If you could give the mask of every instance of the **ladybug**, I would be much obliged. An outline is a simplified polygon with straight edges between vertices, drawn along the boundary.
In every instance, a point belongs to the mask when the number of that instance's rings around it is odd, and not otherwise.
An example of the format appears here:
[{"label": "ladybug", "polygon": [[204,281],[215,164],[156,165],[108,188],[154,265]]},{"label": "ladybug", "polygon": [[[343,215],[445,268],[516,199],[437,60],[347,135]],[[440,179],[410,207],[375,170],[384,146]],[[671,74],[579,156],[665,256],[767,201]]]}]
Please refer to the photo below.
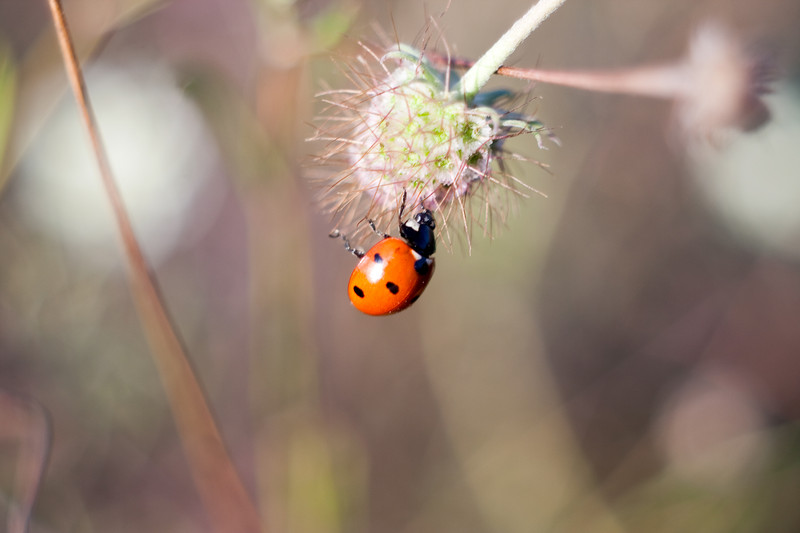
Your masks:
[{"label": "ladybug", "polygon": [[347,238],[336,230],[331,233],[331,237],[341,237],[344,241],[346,249],[360,259],[352,273],[348,285],[348,295],[353,305],[359,310],[369,315],[388,315],[404,310],[417,300],[426,287],[434,272],[435,262],[432,256],[435,252],[435,219],[429,210],[423,209],[410,220],[399,225],[400,238],[393,237],[377,230],[373,222],[369,220],[369,225],[382,239],[366,252],[351,247]]}]

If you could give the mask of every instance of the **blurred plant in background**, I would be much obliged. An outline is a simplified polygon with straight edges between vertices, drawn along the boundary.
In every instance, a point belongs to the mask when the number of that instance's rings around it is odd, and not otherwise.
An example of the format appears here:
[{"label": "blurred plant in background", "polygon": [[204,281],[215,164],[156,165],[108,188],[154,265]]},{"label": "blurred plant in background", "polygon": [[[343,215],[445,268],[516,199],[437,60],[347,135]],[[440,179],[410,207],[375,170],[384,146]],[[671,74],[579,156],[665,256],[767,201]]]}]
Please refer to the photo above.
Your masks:
[{"label": "blurred plant in background", "polygon": [[[530,198],[498,240],[474,239],[469,259],[457,253],[441,258],[424,304],[377,322],[350,310],[343,291],[353,259],[327,238],[331,219],[316,208],[300,162],[307,156],[313,98],[323,79],[338,87],[341,73],[328,57],[333,46],[345,57],[359,53],[342,34],[361,38],[375,20],[403,42],[414,42],[417,29],[435,12],[453,58],[478,58],[504,30],[531,3],[503,0],[486,13],[485,4],[448,3],[176,0],[104,3],[76,0],[65,4],[81,56],[89,65],[89,83],[115,170],[131,189],[124,191],[146,244],[150,233],[161,250],[149,249],[163,292],[214,408],[229,450],[260,510],[266,530],[287,532],[390,531],[796,531],[800,520],[792,494],[800,479],[797,449],[800,290],[795,205],[798,37],[800,2],[783,0],[735,6],[716,1],[566,3],[512,58],[511,65],[603,70],[629,65],[664,64],[681,55],[702,21],[723,18],[735,46],[768,38],[787,77],[766,100],[774,119],[752,134],[729,134],[718,147],[694,145],[690,151],[667,135],[672,105],[536,84],[536,116],[556,132],[564,147],[542,153],[530,135],[508,139],[505,149],[554,168],[555,178],[524,164],[513,175],[549,196]],[[72,105],[44,6],[36,2],[0,4],[0,184],[0,388],[36,399],[52,414],[53,449],[30,531],[210,531],[122,276],[121,255],[110,239],[79,248],[74,237],[105,233],[75,172],[86,137],[68,118]],[[0,508],[5,515],[19,455],[6,439],[0,449]],[[2,437],[14,434],[10,409],[2,408]],[[53,166],[59,183],[42,181]],[[513,80],[501,80],[485,90],[507,87]],[[707,117],[696,123],[700,132],[712,125]]]}]

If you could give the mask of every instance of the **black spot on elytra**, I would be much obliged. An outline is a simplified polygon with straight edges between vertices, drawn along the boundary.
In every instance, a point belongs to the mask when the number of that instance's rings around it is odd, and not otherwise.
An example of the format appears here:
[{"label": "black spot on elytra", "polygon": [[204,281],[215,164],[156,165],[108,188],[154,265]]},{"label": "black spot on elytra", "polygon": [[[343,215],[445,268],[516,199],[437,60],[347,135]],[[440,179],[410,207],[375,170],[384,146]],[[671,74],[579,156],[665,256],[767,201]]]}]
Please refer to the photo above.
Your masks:
[{"label": "black spot on elytra", "polygon": [[353,291],[358,297],[363,298],[364,298],[364,294],[363,290],[359,287],[358,286],[354,286],[353,289]]},{"label": "black spot on elytra", "polygon": [[375,263],[381,263],[383,262],[383,258],[382,257],[379,253],[375,253],[373,258]]},{"label": "black spot on elytra", "polygon": [[422,294],[419,294],[415,296],[410,300],[408,305],[410,305],[417,301],[421,295]]},{"label": "black spot on elytra", "polygon": [[394,283],[390,281],[386,283],[386,285],[387,289],[393,294],[397,294],[399,291],[399,286]]}]

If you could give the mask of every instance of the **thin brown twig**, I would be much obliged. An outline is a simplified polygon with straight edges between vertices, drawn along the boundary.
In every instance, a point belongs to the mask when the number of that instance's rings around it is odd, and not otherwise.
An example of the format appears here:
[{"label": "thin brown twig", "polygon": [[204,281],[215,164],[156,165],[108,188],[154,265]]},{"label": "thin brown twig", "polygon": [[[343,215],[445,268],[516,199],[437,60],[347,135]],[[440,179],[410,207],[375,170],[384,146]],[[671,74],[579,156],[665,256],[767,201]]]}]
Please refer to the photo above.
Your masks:
[{"label": "thin brown twig", "polygon": [[48,0],[66,69],[100,172],[104,188],[114,213],[129,267],[129,276],[138,312],[151,347],[153,357],[166,390],[194,481],[213,526],[217,531],[227,533],[254,533],[262,531],[258,514],[231,461],[203,392],[197,380],[181,341],[171,321],[156,283],[133,230],[130,219],[115,181],[98,130],[83,77],[60,0]]},{"label": "thin brown twig", "polygon": [[674,96],[677,91],[674,82],[675,78],[675,65],[658,66],[604,71],[574,71],[530,69],[504,66],[498,69],[497,74],[503,76],[564,86],[598,92],[606,92],[620,94],[629,94],[668,98]]},{"label": "thin brown twig", "polygon": [[[674,96],[678,89],[675,85],[675,65],[669,64],[638,68],[596,71],[588,70],[549,70],[501,66],[496,71],[497,75],[518,79],[552,84],[598,92],[605,92],[621,94],[631,94],[667,98]],[[434,63],[460,69],[467,69],[474,65],[474,61],[465,58],[449,57],[439,53],[426,51],[426,56]]]}]

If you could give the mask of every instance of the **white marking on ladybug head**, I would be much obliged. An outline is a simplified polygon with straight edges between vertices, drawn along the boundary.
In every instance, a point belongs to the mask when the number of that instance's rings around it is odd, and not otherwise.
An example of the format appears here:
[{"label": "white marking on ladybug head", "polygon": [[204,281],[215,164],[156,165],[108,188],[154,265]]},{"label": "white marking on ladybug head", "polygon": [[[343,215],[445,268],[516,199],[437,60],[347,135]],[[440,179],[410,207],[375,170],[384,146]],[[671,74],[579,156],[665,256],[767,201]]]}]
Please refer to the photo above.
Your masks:
[{"label": "white marking on ladybug head", "polygon": [[416,220],[416,216],[415,218],[410,219],[404,223],[404,227],[405,226],[416,232],[418,232],[420,228],[420,223]]}]

